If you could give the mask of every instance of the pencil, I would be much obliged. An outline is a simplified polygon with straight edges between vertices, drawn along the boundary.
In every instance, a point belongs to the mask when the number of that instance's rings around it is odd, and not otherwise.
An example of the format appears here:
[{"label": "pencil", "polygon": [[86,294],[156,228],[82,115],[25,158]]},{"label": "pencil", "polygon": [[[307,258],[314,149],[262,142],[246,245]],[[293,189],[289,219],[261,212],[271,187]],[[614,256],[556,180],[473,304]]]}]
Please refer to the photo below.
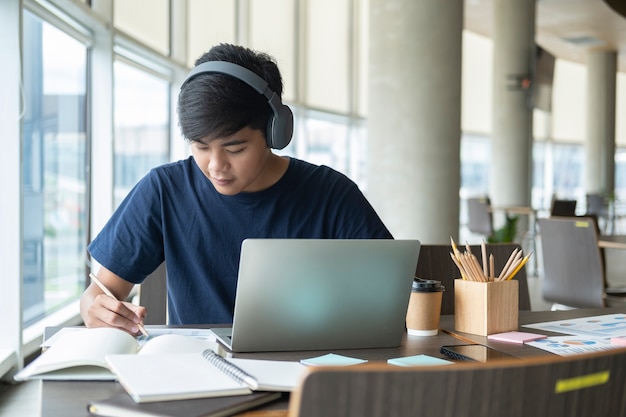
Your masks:
[{"label": "pencil", "polygon": [[[96,283],[97,285],[106,295],[115,299],[117,299],[113,293],[96,277],[94,273],[90,273],[90,277],[92,281]],[[137,323],[137,325],[142,334],[146,336],[149,336],[148,332],[147,332],[142,323]]]},{"label": "pencil", "polygon": [[453,261],[459,270],[461,274],[461,278],[465,280],[468,280],[467,273],[464,272],[464,269],[460,262],[455,255],[451,252],[450,251],[450,255]]},{"label": "pencil", "polygon": [[522,261],[523,259],[522,254],[522,250],[519,250],[516,255],[513,261],[507,270],[504,274],[502,278],[502,280],[506,280],[509,275],[517,268]]},{"label": "pencil", "polygon": [[488,276],[489,278],[487,253],[485,240],[484,239],[481,243],[482,266],[483,268],[483,275],[488,278]]},{"label": "pencil", "polygon": [[519,263],[519,264],[505,279],[505,280],[509,280],[513,278],[526,263],[532,254],[532,252],[531,252],[523,258]]},{"label": "pencil", "polygon": [[452,249],[453,249],[453,252],[456,258],[459,259],[460,257],[460,252],[457,247],[457,246],[452,237],[450,237]]},{"label": "pencil", "polygon": [[516,256],[519,248],[515,248],[513,251],[505,264],[496,280],[503,280],[507,271],[508,271]]}]

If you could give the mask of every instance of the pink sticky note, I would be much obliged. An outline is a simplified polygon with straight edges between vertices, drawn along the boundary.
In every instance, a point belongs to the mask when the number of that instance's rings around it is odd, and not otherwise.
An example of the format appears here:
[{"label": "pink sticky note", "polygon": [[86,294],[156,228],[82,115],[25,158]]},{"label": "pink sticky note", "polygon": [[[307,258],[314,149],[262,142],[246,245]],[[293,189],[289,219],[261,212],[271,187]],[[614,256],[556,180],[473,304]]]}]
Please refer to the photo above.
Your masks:
[{"label": "pink sticky note", "polygon": [[507,332],[488,335],[487,338],[491,340],[508,342],[517,343],[521,344],[527,342],[546,338],[547,336],[539,334],[526,332],[510,331],[512,332]]},{"label": "pink sticky note", "polygon": [[626,337],[612,337],[611,340],[611,344],[614,345],[626,346]]}]

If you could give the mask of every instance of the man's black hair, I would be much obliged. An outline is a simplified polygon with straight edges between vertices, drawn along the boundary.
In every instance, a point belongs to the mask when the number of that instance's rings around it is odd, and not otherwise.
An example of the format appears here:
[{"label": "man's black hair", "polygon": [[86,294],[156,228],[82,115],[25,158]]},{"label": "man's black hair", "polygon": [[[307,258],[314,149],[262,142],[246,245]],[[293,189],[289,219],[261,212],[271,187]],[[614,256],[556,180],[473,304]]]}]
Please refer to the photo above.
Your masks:
[{"label": "man's black hair", "polygon": [[[179,124],[183,136],[190,141],[199,141],[207,136],[212,138],[229,136],[245,127],[261,130],[265,136],[271,111],[266,98],[244,82],[232,76],[218,73],[205,73],[192,78],[184,85],[179,94],[178,105]],[[208,61],[227,61],[249,69],[264,79],[272,90],[281,96],[283,87],[280,72],[273,58],[269,55],[236,45],[222,43],[212,48],[195,62],[195,66]]]}]

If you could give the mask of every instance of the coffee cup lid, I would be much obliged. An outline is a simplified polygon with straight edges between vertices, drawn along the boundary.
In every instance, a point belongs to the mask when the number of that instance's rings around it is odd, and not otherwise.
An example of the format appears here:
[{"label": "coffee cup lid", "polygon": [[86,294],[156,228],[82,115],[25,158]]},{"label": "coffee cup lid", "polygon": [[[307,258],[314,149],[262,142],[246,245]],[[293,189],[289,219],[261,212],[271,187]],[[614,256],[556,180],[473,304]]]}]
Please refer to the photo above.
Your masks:
[{"label": "coffee cup lid", "polygon": [[431,292],[444,291],[445,287],[441,283],[440,281],[418,278],[420,277],[415,277],[412,284],[412,291],[419,292]]}]

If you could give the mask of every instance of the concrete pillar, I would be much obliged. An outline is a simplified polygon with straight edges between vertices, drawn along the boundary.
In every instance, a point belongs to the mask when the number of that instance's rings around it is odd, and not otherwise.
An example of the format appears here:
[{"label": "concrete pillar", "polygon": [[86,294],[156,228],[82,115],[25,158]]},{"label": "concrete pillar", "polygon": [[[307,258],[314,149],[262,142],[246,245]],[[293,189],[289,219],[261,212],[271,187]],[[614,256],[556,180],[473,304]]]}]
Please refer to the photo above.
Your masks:
[{"label": "concrete pillar", "polygon": [[494,0],[493,34],[494,60],[493,74],[492,163],[490,169],[490,187],[489,192],[493,206],[531,206],[532,171],[532,147],[533,141],[531,92],[526,83],[532,78],[535,52],[535,0]]},{"label": "concrete pillar", "polygon": [[368,119],[368,197],[396,238],[417,238],[426,244],[449,243],[451,236],[457,239],[459,228],[460,148],[461,122],[461,72],[463,9],[463,0],[434,1],[430,0],[370,0],[369,100]]},{"label": "concrete pillar", "polygon": [[587,193],[596,193],[609,194],[614,191],[615,181],[614,175],[615,167],[615,137],[616,115],[616,87],[617,53],[613,51],[593,51],[588,54],[587,71],[587,126],[585,146],[585,179],[584,188]]}]

